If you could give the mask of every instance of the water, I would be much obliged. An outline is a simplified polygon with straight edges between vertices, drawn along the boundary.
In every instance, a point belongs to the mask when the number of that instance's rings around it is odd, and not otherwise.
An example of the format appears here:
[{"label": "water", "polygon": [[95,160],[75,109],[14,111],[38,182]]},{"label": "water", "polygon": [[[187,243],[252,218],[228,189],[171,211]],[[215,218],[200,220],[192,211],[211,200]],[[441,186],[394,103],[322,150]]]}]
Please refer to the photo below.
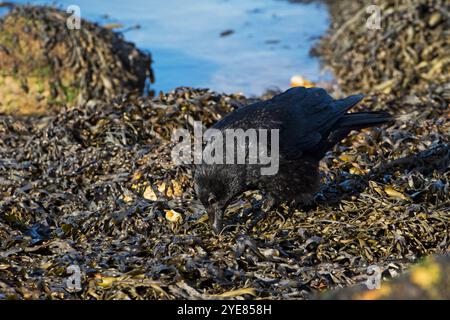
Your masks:
[{"label": "water", "polygon": [[[165,92],[180,86],[202,87],[228,93],[239,92],[249,95],[259,95],[269,88],[289,88],[291,76],[298,74],[311,81],[324,81],[330,77],[321,73],[318,60],[309,55],[309,51],[320,36],[324,34],[329,24],[328,12],[324,5],[315,3],[305,4],[293,4],[286,1],[272,0],[130,0],[93,1],[89,0],[62,0],[55,3],[64,10],[70,5],[79,5],[82,18],[102,24],[118,22],[124,25],[124,29],[139,24],[142,28],[125,32],[126,40],[134,42],[139,48],[150,51],[153,57],[156,81],[151,88]],[[22,3],[43,4],[53,4],[55,1],[17,1]],[[233,30],[230,35],[222,37],[219,35],[226,30]]]}]

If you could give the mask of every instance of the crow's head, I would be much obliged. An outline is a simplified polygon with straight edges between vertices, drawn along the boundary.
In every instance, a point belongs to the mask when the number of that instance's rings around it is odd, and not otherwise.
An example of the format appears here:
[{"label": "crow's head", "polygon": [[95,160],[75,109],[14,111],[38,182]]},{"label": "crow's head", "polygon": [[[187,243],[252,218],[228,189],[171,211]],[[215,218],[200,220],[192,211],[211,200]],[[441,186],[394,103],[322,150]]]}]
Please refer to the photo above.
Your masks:
[{"label": "crow's head", "polygon": [[235,179],[231,177],[221,170],[215,170],[212,166],[204,165],[196,170],[194,177],[194,188],[197,196],[204,206],[208,214],[210,224],[215,233],[220,233],[223,226],[223,215],[226,208],[238,191],[239,188],[236,187]]}]

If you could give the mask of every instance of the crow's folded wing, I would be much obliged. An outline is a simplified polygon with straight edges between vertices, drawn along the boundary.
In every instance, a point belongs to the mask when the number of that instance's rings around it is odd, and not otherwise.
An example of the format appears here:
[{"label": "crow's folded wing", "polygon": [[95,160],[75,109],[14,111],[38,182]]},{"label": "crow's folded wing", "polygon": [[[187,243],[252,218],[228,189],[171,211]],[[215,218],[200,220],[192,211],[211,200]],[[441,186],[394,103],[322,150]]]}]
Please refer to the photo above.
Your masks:
[{"label": "crow's folded wing", "polygon": [[344,115],[347,111],[359,102],[364,97],[361,95],[355,95],[339,100],[335,100],[322,89],[316,88],[312,89],[307,89],[306,94],[301,93],[298,100],[293,99],[292,96],[284,102],[279,99],[286,111],[283,115],[282,123],[283,123],[280,135],[280,154],[284,156],[288,159],[294,159],[302,157],[306,151],[313,149],[320,145],[324,139],[326,139],[337,123]]}]

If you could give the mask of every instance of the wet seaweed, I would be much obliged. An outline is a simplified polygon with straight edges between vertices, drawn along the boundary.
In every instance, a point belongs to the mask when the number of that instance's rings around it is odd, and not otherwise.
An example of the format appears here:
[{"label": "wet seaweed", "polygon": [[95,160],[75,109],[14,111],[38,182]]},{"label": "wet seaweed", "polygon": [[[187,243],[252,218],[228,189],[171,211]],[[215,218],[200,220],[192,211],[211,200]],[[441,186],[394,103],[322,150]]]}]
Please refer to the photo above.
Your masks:
[{"label": "wet seaweed", "polygon": [[[170,139],[172,130],[182,127],[191,129],[194,119],[212,123],[228,112],[250,101],[239,95],[220,95],[209,91],[181,88],[153,99],[122,96],[111,101],[71,108],[57,115],[38,119],[2,117],[0,121],[0,170],[1,290],[8,298],[67,298],[100,299],[123,298],[142,299],[253,297],[277,299],[306,298],[312,293],[334,287],[348,286],[365,278],[367,265],[378,264],[385,270],[402,269],[424,255],[448,250],[449,206],[448,194],[449,178],[448,164],[449,160],[448,122],[441,124],[439,118],[425,118],[421,121],[403,119],[385,130],[373,129],[359,134],[355,132],[322,162],[323,186],[315,207],[295,210],[290,216],[284,205],[264,218],[258,215],[261,197],[258,193],[245,193],[227,212],[230,228],[217,237],[210,231],[204,209],[195,198],[192,186],[192,167],[185,165],[173,166],[170,155],[173,145]],[[85,277],[83,290],[77,294],[64,289],[67,266],[80,265]]]},{"label": "wet seaweed", "polygon": [[[208,127],[228,112],[254,101],[241,95],[218,94],[205,89],[182,88],[151,98],[125,94],[103,101],[95,100],[73,107],[63,107],[57,114],[41,117],[0,116],[0,298],[23,299],[307,299],[327,290],[341,288],[365,282],[369,265],[378,265],[384,278],[396,277],[423,256],[449,251],[450,203],[449,199],[450,129],[447,86],[439,75],[436,83],[414,79],[406,86],[390,92],[371,92],[372,84],[381,80],[374,71],[368,83],[349,84],[361,74],[350,64],[337,73],[344,91],[353,92],[360,89],[369,93],[359,108],[370,110],[385,110],[397,115],[397,121],[385,129],[374,128],[352,133],[324,158],[321,164],[322,186],[313,206],[291,210],[284,205],[266,215],[260,213],[262,195],[248,191],[227,209],[228,228],[219,235],[212,234],[204,209],[196,199],[192,186],[192,166],[174,165],[171,160],[173,130],[180,128],[192,129],[194,121],[200,120]],[[82,272],[82,289],[76,292],[67,289],[68,266],[78,265]],[[373,45],[347,33],[356,28],[349,28],[341,32],[341,37],[355,37],[355,44],[345,53],[351,55]],[[334,12],[336,22],[351,18],[358,6]],[[333,66],[333,57],[324,50],[323,57]],[[379,41],[378,46],[389,52],[391,45]],[[344,51],[345,41],[333,43]],[[418,28],[417,34],[430,31]],[[394,12],[389,18],[403,15]]]}]

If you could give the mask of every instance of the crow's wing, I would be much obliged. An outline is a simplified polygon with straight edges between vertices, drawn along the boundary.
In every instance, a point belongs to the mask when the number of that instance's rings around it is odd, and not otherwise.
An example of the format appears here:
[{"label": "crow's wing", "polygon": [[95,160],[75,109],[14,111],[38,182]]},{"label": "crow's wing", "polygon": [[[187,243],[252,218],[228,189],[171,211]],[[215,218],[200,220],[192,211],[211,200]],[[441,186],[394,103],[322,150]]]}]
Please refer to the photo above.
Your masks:
[{"label": "crow's wing", "polygon": [[325,90],[318,88],[304,89],[306,88],[292,88],[286,92],[286,97],[284,94],[277,96],[273,102],[283,108],[284,112],[281,120],[282,124],[280,135],[280,154],[284,156],[288,159],[296,159],[302,157],[305,151],[316,148],[330,133],[334,129],[337,122],[343,117],[345,113],[362,99],[364,95],[355,95],[339,100],[335,100],[327,94]]},{"label": "crow's wing", "polygon": [[280,156],[290,159],[301,158],[305,151],[316,148],[329,134],[338,120],[352,107],[362,99],[363,95],[356,95],[340,100],[335,100],[327,94],[325,90],[320,88],[313,88],[295,87],[266,101],[259,102],[239,109],[231,113],[215,124],[213,128],[222,130],[229,129],[279,129],[280,147]]}]

